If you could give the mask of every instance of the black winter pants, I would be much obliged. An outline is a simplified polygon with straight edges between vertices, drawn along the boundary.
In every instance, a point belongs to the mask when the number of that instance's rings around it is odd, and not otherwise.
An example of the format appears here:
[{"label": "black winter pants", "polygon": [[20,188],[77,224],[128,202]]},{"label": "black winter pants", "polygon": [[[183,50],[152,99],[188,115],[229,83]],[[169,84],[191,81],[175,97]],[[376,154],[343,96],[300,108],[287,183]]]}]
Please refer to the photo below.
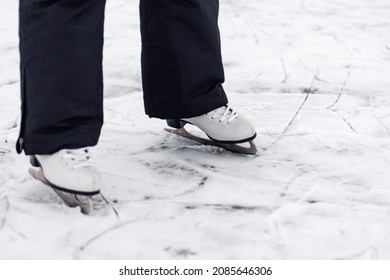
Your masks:
[{"label": "black winter pants", "polygon": [[[102,61],[104,14],[105,0],[20,0],[20,36],[22,119],[20,137],[17,146],[18,153],[24,150],[27,155],[36,154],[50,154],[65,148],[79,148],[97,145],[103,121],[103,84]],[[224,79],[218,25],[218,0],[140,0],[140,9],[142,44],[142,72],[145,110],[147,115],[163,119],[198,116],[226,104],[227,99],[222,86]]]}]

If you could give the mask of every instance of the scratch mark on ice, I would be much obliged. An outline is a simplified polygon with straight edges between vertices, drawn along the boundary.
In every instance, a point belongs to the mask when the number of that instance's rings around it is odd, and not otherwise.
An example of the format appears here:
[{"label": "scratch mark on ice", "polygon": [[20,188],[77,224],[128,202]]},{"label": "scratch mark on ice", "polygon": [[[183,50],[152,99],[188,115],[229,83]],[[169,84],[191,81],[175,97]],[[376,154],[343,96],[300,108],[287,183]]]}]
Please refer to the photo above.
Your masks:
[{"label": "scratch mark on ice", "polygon": [[390,47],[386,42],[385,45],[386,49],[390,51]]},{"label": "scratch mark on ice", "polygon": [[98,234],[88,240],[81,246],[76,249],[73,255],[74,257],[74,259],[80,259],[82,254],[92,243],[109,233],[126,226],[135,222],[139,221],[139,218],[131,220],[122,223],[116,224],[112,226]]},{"label": "scratch mark on ice", "polygon": [[283,58],[281,56],[280,60],[282,65],[282,67],[284,74],[284,79],[280,82],[282,83],[286,83],[288,81],[289,77],[287,73],[287,72]]},{"label": "scratch mark on ice", "polygon": [[374,246],[369,246],[369,247],[356,253],[346,256],[338,258],[336,259],[339,260],[351,260],[364,259],[368,257],[370,259],[378,259],[378,248]]},{"label": "scratch mark on ice", "polygon": [[318,69],[316,73],[315,73],[310,86],[309,89],[306,90],[306,95],[303,101],[298,109],[290,121],[282,132],[282,135],[284,135],[290,128],[295,121],[297,117],[298,116],[305,105],[310,95],[312,94],[315,81],[317,78]]},{"label": "scratch mark on ice", "polygon": [[322,79],[319,77],[319,73],[318,69],[315,71],[314,71],[307,66],[306,65],[302,60],[303,59],[299,58],[299,62],[301,63],[303,67],[314,75],[314,79],[321,82],[328,83],[328,84],[331,83],[327,81]]},{"label": "scratch mark on ice", "polygon": [[275,64],[265,69],[267,70],[262,71],[258,71],[256,74],[255,78],[251,80],[239,88],[234,91],[238,92],[241,92],[251,86],[256,84],[262,76],[263,76],[268,73],[269,73],[275,68],[276,64]]},{"label": "scratch mark on ice", "polygon": [[305,171],[307,172],[304,172],[296,176],[291,180],[287,183],[284,189],[280,195],[280,196],[284,197],[286,194],[290,187],[291,186],[300,178],[309,173],[311,172],[309,171]]},{"label": "scratch mark on ice", "polygon": [[[265,212],[269,212],[273,211],[273,208],[261,205],[260,206],[254,205],[251,206],[247,205],[232,204],[210,203],[200,203],[198,204],[184,204],[184,207],[189,210],[194,210],[199,209],[210,208],[214,210],[220,211],[235,212],[254,212],[258,211]],[[182,204],[184,203],[179,203]]]},{"label": "scratch mark on ice", "polygon": [[375,119],[376,119],[378,123],[386,129],[386,131],[390,131],[390,128],[380,119],[373,113],[371,113]]},{"label": "scratch mark on ice", "polygon": [[101,192],[100,194],[101,198],[108,204],[106,205],[109,205],[115,214],[118,219],[120,218],[119,215],[119,214],[117,210],[113,204],[107,199],[106,198]]},{"label": "scratch mark on ice", "polygon": [[[313,92],[314,85],[316,80],[317,80],[318,68],[315,74],[314,72],[314,75],[309,88],[305,89],[304,92],[306,95],[304,99],[299,107],[287,125],[277,138],[267,147],[262,149],[263,152],[266,152],[285,136],[286,134],[293,124],[298,116],[305,105],[310,96]],[[258,153],[256,157],[261,155]]]},{"label": "scratch mark on ice", "polygon": [[349,121],[343,116],[338,112],[336,112],[348,126],[354,133],[358,133]]},{"label": "scratch mark on ice", "polygon": [[1,208],[5,207],[4,208],[1,212],[1,216],[2,214],[3,216],[0,223],[0,232],[3,229],[6,222],[10,206],[9,201],[7,196],[6,196],[1,199],[0,204]]},{"label": "scratch mark on ice", "polygon": [[340,99],[343,94],[344,90],[348,80],[349,80],[351,74],[351,70],[349,70],[345,79],[340,90],[338,95],[336,99],[331,105],[327,107],[327,109],[331,109],[333,107],[338,103]]}]

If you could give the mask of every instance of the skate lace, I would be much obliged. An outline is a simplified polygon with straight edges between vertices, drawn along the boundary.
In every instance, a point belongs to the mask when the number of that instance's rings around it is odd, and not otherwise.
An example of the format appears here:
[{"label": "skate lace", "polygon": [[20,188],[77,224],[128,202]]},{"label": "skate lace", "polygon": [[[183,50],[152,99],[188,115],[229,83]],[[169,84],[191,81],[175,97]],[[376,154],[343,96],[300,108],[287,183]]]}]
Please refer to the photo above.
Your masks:
[{"label": "skate lace", "polygon": [[91,158],[91,154],[90,153],[89,148],[81,148],[79,149],[68,149],[62,150],[62,159],[71,161],[74,168],[78,168],[92,166],[96,166]]},{"label": "skate lace", "polygon": [[211,112],[213,112],[214,113],[212,117],[212,119],[215,119],[220,118],[219,120],[220,122],[224,122],[226,119],[228,123],[229,123],[238,117],[238,113],[232,108],[230,104],[226,104],[228,105],[219,108]]}]

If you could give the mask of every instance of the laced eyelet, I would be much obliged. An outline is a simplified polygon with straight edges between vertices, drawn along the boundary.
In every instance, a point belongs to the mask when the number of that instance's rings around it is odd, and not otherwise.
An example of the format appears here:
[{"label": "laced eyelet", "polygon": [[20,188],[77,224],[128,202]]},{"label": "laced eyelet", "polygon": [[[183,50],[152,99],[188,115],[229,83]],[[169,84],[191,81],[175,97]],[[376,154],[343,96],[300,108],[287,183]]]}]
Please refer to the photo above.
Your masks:
[{"label": "laced eyelet", "polygon": [[215,114],[211,116],[211,120],[218,119],[220,123],[223,123],[225,121],[227,121],[229,123],[237,118],[238,116],[237,112],[232,108],[231,108],[229,104],[226,104],[228,105],[219,108],[212,111]]}]

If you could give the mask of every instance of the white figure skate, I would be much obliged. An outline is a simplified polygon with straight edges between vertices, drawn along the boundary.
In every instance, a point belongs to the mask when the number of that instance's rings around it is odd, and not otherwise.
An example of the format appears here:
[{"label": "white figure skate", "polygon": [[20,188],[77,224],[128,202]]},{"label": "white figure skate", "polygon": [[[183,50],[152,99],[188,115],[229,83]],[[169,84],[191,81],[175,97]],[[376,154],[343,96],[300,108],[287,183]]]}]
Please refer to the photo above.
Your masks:
[{"label": "white figure skate", "polygon": [[[200,116],[175,120],[167,120],[167,124],[173,128],[167,128],[166,131],[173,133],[198,142],[204,145],[211,145],[221,147],[232,152],[244,154],[256,154],[257,149],[252,140],[256,137],[256,132],[254,126],[247,120],[236,112],[230,105],[226,105]],[[187,124],[191,124],[199,128],[210,138],[208,139],[196,136],[187,131],[184,127]],[[245,142],[249,143],[249,147],[238,145]]]},{"label": "white figure skate", "polygon": [[88,148],[81,149],[65,149],[51,155],[40,155],[30,156],[30,162],[32,166],[28,171],[34,178],[39,180],[51,187],[64,201],[69,207],[80,207],[82,213],[89,214],[92,208],[92,202],[91,197],[100,193],[100,176],[94,163],[92,162],[90,153]]}]

